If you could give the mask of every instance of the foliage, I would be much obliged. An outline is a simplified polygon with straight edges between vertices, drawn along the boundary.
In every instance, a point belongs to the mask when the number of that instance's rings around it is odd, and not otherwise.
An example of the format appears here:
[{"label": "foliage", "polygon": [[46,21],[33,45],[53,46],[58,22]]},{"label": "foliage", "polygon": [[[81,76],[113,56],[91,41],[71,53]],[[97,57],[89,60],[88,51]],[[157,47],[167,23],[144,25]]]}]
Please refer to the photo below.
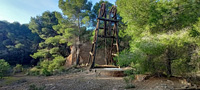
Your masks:
[{"label": "foliage", "polygon": [[[129,0],[117,0],[117,4],[120,15],[123,19],[122,20],[127,26],[126,30],[121,35],[128,35],[132,39],[129,41],[130,45],[130,49],[125,53],[129,53],[127,55],[122,52],[119,56],[119,63],[130,63],[131,61],[136,68],[138,66],[142,68],[140,70],[152,73],[161,72],[170,76],[173,74],[176,75],[184,74],[188,72],[193,72],[198,69],[197,65],[199,62],[199,55],[198,57],[199,49],[199,26],[198,17],[200,17],[200,13],[199,12],[200,8],[199,6],[200,2],[197,0],[187,1],[189,0],[133,0],[135,1]],[[120,60],[120,56],[122,59],[123,54],[126,59],[130,56],[129,52],[133,53],[137,55],[139,50],[143,54],[139,56],[140,58],[145,57],[145,58],[137,61],[141,62],[135,62],[138,60],[133,59],[129,62]],[[132,59],[133,58],[137,57],[132,55]]]},{"label": "foliage", "polygon": [[132,69],[128,70],[127,69],[124,73],[126,76],[127,74],[127,76],[123,78],[126,84],[126,85],[125,89],[135,88],[135,87],[132,83],[132,82],[135,78],[135,74],[137,74],[137,72],[136,72]]},{"label": "foliage", "polygon": [[31,33],[31,32],[28,28],[29,25],[25,24],[21,24],[17,22],[10,23],[5,21],[0,21],[0,43],[0,58],[4,59],[9,63],[12,65],[14,65],[18,63],[21,64],[30,64],[32,59],[29,55],[33,53],[37,50],[38,43],[40,42],[40,37],[38,35]]},{"label": "foliage", "polygon": [[74,42],[73,43],[77,42],[76,41],[81,41],[79,39],[81,39],[80,37],[82,33],[81,30],[81,28],[85,28],[83,27],[88,24],[85,23],[89,22],[89,14],[87,13],[90,13],[92,5],[92,3],[87,1],[88,0],[73,0],[67,1],[63,0],[59,0],[59,8],[62,10],[63,14],[68,16],[68,18],[74,22],[75,22],[76,26],[75,27],[78,31],[77,36],[78,36],[78,40],[74,39],[77,40]]},{"label": "foliage", "polygon": [[[127,23],[129,31],[130,30],[134,30],[131,32],[135,32],[137,34],[147,30],[150,30],[152,33],[157,32],[163,31],[166,32],[170,30],[177,30],[191,25],[196,21],[199,16],[199,8],[200,8],[198,4],[200,3],[198,0],[189,1],[185,0],[170,0],[172,1],[166,0],[159,0],[161,1],[153,0],[139,0],[133,1],[129,0],[123,1],[125,0],[117,0],[118,9],[120,13],[120,14],[123,18],[123,21]],[[129,33],[132,34],[134,33]]]},{"label": "foliage", "polygon": [[[62,11],[64,15],[67,15],[68,19],[72,21],[73,23],[74,21],[75,27],[73,27],[77,29],[73,30],[75,32],[75,30],[78,30],[78,32],[74,33],[73,33],[75,37],[71,37],[72,40],[73,38],[73,40],[72,44],[75,45],[76,49],[78,53],[76,54],[79,54],[80,50],[78,49],[80,49],[80,45],[83,41],[81,37],[83,33],[82,31],[87,29],[86,28],[86,27],[89,23],[89,14],[87,13],[90,13],[92,5],[92,2],[88,2],[88,0],[67,0],[69,1],[65,0],[59,0],[59,7]],[[77,57],[76,64],[77,66],[79,63],[80,59],[81,58]],[[76,55],[79,56],[80,56],[80,55]]]},{"label": "foliage", "polygon": [[[36,18],[32,18],[31,22],[30,23],[30,27],[29,27],[32,31],[33,32],[37,33],[43,39],[45,39],[40,43],[39,44],[39,48],[36,53],[30,56],[33,57],[35,59],[40,59],[41,62],[45,60],[49,60],[50,61],[54,59],[54,58],[58,56],[63,57],[65,57],[69,55],[69,47],[67,46],[68,38],[66,38],[71,36],[65,36],[71,32],[68,33],[66,29],[70,29],[73,25],[69,23],[69,21],[68,20],[63,18],[61,14],[57,12],[44,12],[42,16],[37,16]],[[43,69],[41,73],[45,73],[48,71],[45,69]],[[63,24],[69,24],[69,26],[61,27],[65,25]],[[35,24],[38,25],[42,25],[40,26],[34,26]],[[49,31],[44,31],[43,29],[47,30]],[[40,23],[37,22],[40,21]],[[42,28],[37,28],[40,27]],[[41,23],[43,24],[40,24]],[[63,25],[60,25],[61,24]]]},{"label": "foliage", "polygon": [[4,59],[0,59],[0,78],[5,77],[3,76],[7,75],[9,68],[10,70],[10,66]]},{"label": "foliage", "polygon": [[[56,12],[47,12],[49,11],[42,13],[42,16],[38,16],[35,18],[31,18],[31,20],[29,24],[29,27],[33,33],[37,33],[40,37],[41,38],[44,40],[43,42],[39,43],[39,48],[36,53],[30,56],[33,57],[35,59],[39,59],[43,60],[47,59],[51,60],[55,57],[52,56],[55,54],[61,54],[58,51],[58,50],[62,48],[58,48],[59,46],[62,47],[66,48],[66,45],[60,45],[60,42],[59,42],[61,38],[60,36],[56,36],[59,34],[53,29],[53,26],[58,24],[58,18],[55,16],[60,13]],[[56,52],[55,50],[57,47],[57,51]],[[62,53],[65,54],[65,53],[66,52]]]},{"label": "foliage", "polygon": [[32,17],[30,22],[29,25],[29,29],[33,32],[31,33],[36,33],[41,37],[39,38],[46,39],[49,37],[52,37],[57,35],[57,33],[53,30],[52,26],[55,25],[59,24],[58,23],[58,20],[55,15],[57,12],[52,12],[52,13],[48,11],[45,12],[41,15],[43,16],[38,16],[34,18],[35,17]]},{"label": "foliage", "polygon": [[132,83],[132,79],[131,81],[129,77],[124,77],[124,80],[126,84],[125,89],[135,88],[135,87]]},{"label": "foliage", "polygon": [[117,59],[114,59],[119,61],[117,62],[119,66],[123,67],[130,66],[130,63],[133,62],[139,62],[146,59],[143,52],[138,50],[135,50],[135,52],[131,52],[128,50],[124,50],[121,52],[120,53],[118,57],[114,57]]},{"label": "foliage", "polygon": [[[77,39],[78,35],[79,36],[81,41],[88,41],[88,37],[91,35],[89,30],[88,32],[85,27],[77,27],[76,19],[75,21],[73,18],[74,17],[67,17],[62,16],[62,14],[58,12],[45,12],[41,15],[43,16],[37,16],[36,18],[32,18],[30,24],[29,28],[30,28],[32,32],[36,33],[44,40],[40,43],[39,44],[39,48],[36,53],[32,54],[31,57],[33,57],[35,59],[40,59],[40,65],[39,63],[40,68],[38,68],[40,72],[41,75],[46,75],[48,76],[54,74],[55,72],[59,72],[63,70],[63,63],[61,64],[69,54],[70,52],[69,46],[73,44],[74,44]],[[77,16],[82,16],[78,18],[84,17],[83,16],[82,13]],[[64,11],[65,13],[69,14],[71,14],[65,11]],[[79,28],[82,31],[78,31]]]},{"label": "foliage", "polygon": [[61,8],[64,14],[65,15],[66,15],[71,18],[72,17],[81,17],[79,18],[86,16],[84,15],[88,15],[87,14],[83,12],[88,12],[89,9],[90,11],[92,4],[93,3],[86,1],[88,0],[73,0],[67,1],[59,0],[59,8]]},{"label": "foliage", "polygon": [[[64,33],[54,30],[54,26],[58,25],[61,21],[58,19],[62,19],[64,20],[60,13],[56,12],[49,12],[47,11],[43,13],[42,16],[38,16],[35,18],[31,18],[31,20],[29,24],[29,27],[33,33],[37,33],[43,40],[43,41],[39,43],[39,48],[36,53],[32,54],[31,57],[33,57],[35,59],[40,59],[40,61],[49,60],[54,60],[52,59],[56,56],[67,56],[69,53],[68,48],[66,42],[61,42],[61,40],[66,39],[61,35]],[[47,75],[48,73],[46,69],[41,69],[43,70],[39,73],[45,73]]]},{"label": "foliage", "polygon": [[65,58],[61,56],[56,56],[52,61],[46,60],[40,62],[39,65],[40,66],[33,67],[33,68],[29,70],[28,75],[40,75],[49,76],[54,74],[58,74],[64,71],[64,67],[63,67],[65,63]]},{"label": "foliage", "polygon": [[36,68],[38,67],[34,67],[30,69],[27,73],[27,75],[31,75],[35,76],[40,75],[40,69]]},{"label": "foliage", "polygon": [[62,72],[63,68],[61,67],[63,66],[65,62],[65,58],[64,58],[60,56],[56,57],[52,60],[54,61],[44,61],[40,63],[40,65],[42,69],[42,74],[41,72],[42,75],[51,74],[56,74],[57,70],[58,72]]},{"label": "foliage", "polygon": [[13,68],[13,73],[15,74],[16,73],[24,71],[23,70],[23,66],[20,64],[15,64],[17,65]]}]

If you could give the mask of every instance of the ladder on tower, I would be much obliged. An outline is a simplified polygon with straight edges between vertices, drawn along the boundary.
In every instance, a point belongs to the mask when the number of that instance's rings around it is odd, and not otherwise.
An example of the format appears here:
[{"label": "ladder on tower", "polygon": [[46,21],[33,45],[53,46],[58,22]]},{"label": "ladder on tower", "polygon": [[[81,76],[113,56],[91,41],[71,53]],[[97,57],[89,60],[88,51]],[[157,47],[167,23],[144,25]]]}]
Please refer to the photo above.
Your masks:
[{"label": "ladder on tower", "polygon": [[[118,29],[118,22],[116,13],[117,11],[116,6],[113,6],[110,11],[109,13],[109,17],[107,20],[106,15],[107,17],[106,12],[106,6],[104,2],[101,6],[100,11],[99,9],[99,14],[97,19],[97,23],[95,31],[94,39],[93,39],[91,51],[89,52],[89,56],[88,60],[90,64],[90,68],[94,68],[95,66],[95,59],[97,50],[98,38],[104,38],[105,42],[105,58],[106,56],[106,41],[107,39],[111,39],[112,41],[111,40],[110,51],[108,52],[109,57],[106,61],[106,63],[107,65],[113,63],[114,60],[113,59],[114,56],[117,56],[117,53],[119,53],[119,46]],[[99,32],[102,28],[104,31],[104,35],[99,35]],[[100,27],[100,21],[103,21],[104,27]],[[109,59],[110,61],[107,60]],[[108,26],[107,24],[108,22]]]}]

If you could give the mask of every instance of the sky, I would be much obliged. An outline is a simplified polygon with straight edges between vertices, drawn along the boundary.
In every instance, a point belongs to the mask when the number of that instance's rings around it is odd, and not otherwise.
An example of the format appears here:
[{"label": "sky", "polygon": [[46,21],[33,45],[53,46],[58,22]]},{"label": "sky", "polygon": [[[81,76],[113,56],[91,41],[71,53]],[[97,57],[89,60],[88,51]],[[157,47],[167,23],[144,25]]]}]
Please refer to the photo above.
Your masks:
[{"label": "sky", "polygon": [[[31,17],[36,17],[34,16],[42,15],[43,12],[48,11],[57,11],[61,12],[61,11],[58,6],[58,1],[60,0],[1,0],[0,5],[0,18],[1,22],[3,20],[9,21],[7,22],[12,22],[16,21],[22,23],[20,24],[24,24],[29,23]],[[101,1],[99,0],[89,0],[87,1],[92,1],[93,5],[97,2]],[[105,0],[108,1],[114,4],[116,0]]]}]

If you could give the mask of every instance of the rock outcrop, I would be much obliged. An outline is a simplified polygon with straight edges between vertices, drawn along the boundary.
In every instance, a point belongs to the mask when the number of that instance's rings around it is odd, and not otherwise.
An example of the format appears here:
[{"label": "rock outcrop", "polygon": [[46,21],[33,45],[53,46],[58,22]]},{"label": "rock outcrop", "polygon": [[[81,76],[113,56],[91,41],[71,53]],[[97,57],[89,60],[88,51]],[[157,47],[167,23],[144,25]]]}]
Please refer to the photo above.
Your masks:
[{"label": "rock outcrop", "polygon": [[[92,44],[88,42],[86,43],[82,43],[80,46],[80,60],[79,64],[86,64],[90,61],[88,61],[89,55],[89,53],[92,47]],[[66,62],[66,66],[69,67],[72,65],[75,65],[76,63],[76,55],[77,51],[76,48],[77,50],[76,46],[71,46],[70,49],[71,49],[71,53],[67,58]],[[105,64],[104,57],[105,53],[104,55],[104,50],[97,49],[96,58],[95,63],[99,65],[103,65]]]}]

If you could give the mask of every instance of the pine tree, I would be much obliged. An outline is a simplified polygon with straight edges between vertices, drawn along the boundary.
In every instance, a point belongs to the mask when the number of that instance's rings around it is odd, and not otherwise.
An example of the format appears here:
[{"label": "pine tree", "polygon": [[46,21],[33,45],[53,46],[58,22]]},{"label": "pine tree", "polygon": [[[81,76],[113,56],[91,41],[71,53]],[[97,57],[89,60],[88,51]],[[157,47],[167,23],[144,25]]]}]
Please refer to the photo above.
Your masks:
[{"label": "pine tree", "polygon": [[89,14],[91,10],[92,4],[93,3],[86,1],[88,0],[69,0],[63,1],[65,0],[59,0],[59,7],[62,11],[65,16],[66,14],[68,18],[72,20],[74,21],[72,22],[76,22],[76,25],[78,29],[78,37],[74,43],[77,48],[76,51],[77,49],[77,53],[76,58],[77,56],[76,65],[80,64],[79,63],[80,54],[79,56],[80,50],[80,43],[81,27],[82,27],[85,25],[83,24],[89,21]]}]

